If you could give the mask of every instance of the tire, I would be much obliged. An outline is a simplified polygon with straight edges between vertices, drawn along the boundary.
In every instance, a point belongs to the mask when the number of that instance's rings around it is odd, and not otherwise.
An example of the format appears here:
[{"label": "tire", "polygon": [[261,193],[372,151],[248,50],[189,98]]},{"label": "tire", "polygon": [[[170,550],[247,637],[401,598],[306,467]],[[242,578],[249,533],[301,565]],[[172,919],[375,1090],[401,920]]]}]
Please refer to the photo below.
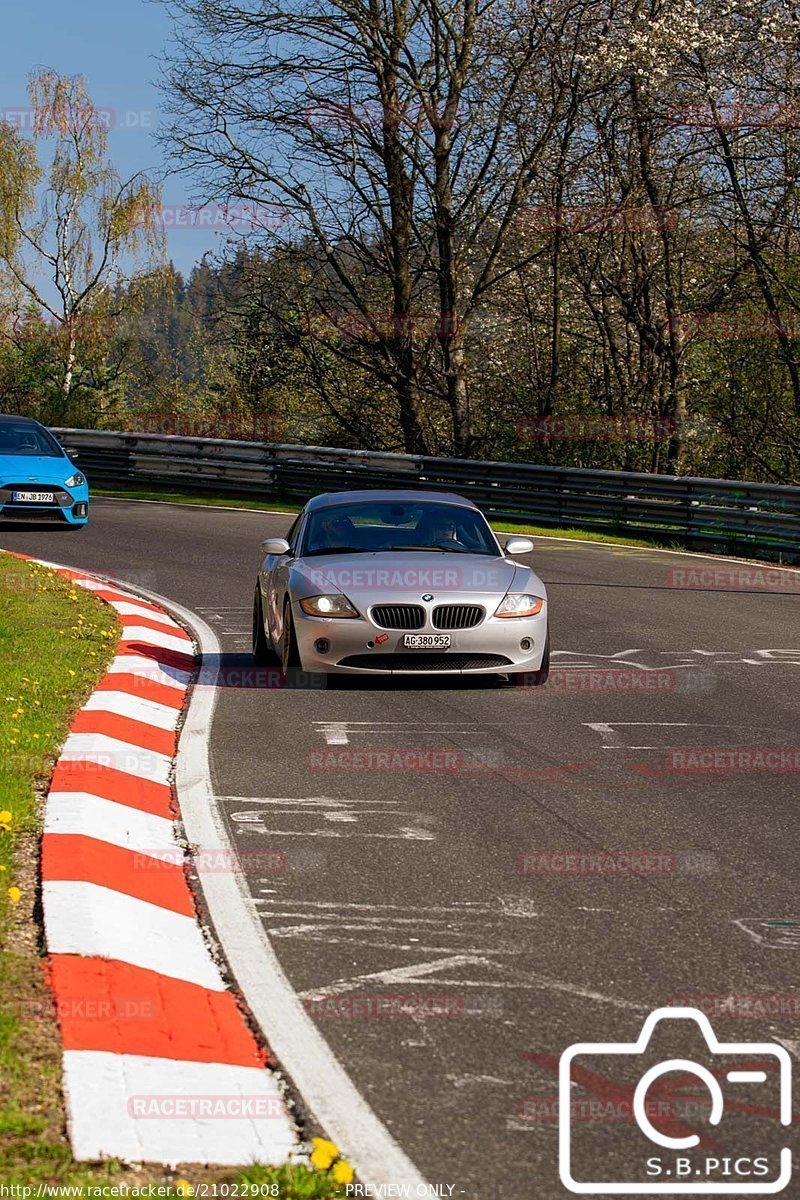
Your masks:
[{"label": "tire", "polygon": [[301,670],[301,663],[295,635],[290,603],[288,597],[284,603],[284,632],[282,648],[281,664],[284,676],[288,677],[290,672]]},{"label": "tire", "polygon": [[549,676],[550,664],[550,639],[548,626],[541,666],[538,670],[532,671],[508,673],[508,680],[512,685],[520,687],[540,687],[546,684]]},{"label": "tire", "polygon": [[264,629],[263,609],[260,584],[256,583],[253,608],[252,647],[253,659],[258,666],[265,666],[275,662],[275,656]]}]

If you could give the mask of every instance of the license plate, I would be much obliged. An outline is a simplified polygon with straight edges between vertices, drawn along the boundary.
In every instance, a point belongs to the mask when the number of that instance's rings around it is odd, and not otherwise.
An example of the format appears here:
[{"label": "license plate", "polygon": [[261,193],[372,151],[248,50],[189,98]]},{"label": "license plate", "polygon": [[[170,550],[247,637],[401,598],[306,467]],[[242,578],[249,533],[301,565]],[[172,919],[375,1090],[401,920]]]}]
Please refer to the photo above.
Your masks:
[{"label": "license plate", "polygon": [[410,649],[449,649],[451,642],[450,635],[410,634],[405,634],[403,641],[404,647]]},{"label": "license plate", "polygon": [[12,496],[14,502],[29,503],[53,503],[54,499],[54,492],[15,491]]}]

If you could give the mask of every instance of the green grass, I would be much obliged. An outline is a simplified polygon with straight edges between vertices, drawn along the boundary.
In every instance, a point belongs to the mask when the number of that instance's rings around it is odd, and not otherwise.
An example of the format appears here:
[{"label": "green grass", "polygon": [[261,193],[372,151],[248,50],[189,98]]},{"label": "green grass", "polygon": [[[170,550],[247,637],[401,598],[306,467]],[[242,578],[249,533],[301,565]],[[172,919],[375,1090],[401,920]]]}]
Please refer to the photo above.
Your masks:
[{"label": "green grass", "polygon": [[0,881],[0,1184],[84,1186],[164,1184],[173,1195],[193,1193],[177,1183],[246,1182],[275,1185],[281,1200],[324,1200],[341,1195],[328,1173],[297,1164],[290,1167],[251,1167],[243,1174],[229,1170],[187,1167],[176,1172],[157,1166],[132,1167],[113,1161],[94,1164],[75,1164],[66,1135],[61,1083],[61,1049],[52,996],[45,983],[37,902],[38,850],[44,794],[59,750],[75,713],[95,688],[117,643],[119,628],[114,612],[90,592],[75,587],[55,572],[0,553]]},{"label": "green grass", "polygon": [[[134,499],[192,505],[212,505],[237,509],[280,512],[295,514],[301,511],[303,504],[277,494],[265,501],[222,495],[169,490],[117,489],[93,488],[93,495],[124,499]],[[490,522],[495,531],[592,542],[603,542],[643,548],[664,547],[678,549],[686,548],[678,541],[638,538],[603,531],[568,528],[552,528],[543,526],[496,520]]]}]

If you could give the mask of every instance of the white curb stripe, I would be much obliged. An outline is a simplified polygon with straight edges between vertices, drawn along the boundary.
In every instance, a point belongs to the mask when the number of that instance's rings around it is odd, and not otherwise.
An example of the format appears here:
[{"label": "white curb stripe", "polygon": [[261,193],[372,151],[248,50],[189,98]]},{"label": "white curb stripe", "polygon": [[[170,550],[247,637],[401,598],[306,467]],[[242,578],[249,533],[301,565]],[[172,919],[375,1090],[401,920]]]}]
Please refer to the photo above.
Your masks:
[{"label": "white curb stripe", "polygon": [[103,734],[85,733],[70,733],[67,738],[59,761],[77,761],[92,762],[157,783],[168,784],[171,770],[171,757]]},{"label": "white curb stripe", "polygon": [[94,693],[86,703],[81,711],[103,712],[111,713],[147,724],[163,730],[174,731],[177,727],[180,717],[180,711],[176,709],[128,692],[103,690]]},{"label": "white curb stripe", "polygon": [[195,919],[99,885],[87,882],[44,880],[42,887],[47,947],[50,954],[68,954],[115,959],[216,991],[225,991],[225,986]]},{"label": "white curb stripe", "polygon": [[66,1051],[64,1055],[64,1084],[71,1114],[70,1131],[75,1157],[79,1162],[111,1156],[131,1161],[236,1165],[258,1161],[282,1164],[296,1145],[287,1116],[222,1118],[133,1117],[132,1112],[170,1110],[176,1101],[196,1097],[233,1104],[228,1098],[241,1097],[247,1109],[260,1102],[264,1112],[281,1111],[283,1101],[272,1077],[266,1070],[89,1051]]},{"label": "white curb stripe", "polygon": [[167,649],[183,653],[191,657],[193,653],[192,644],[188,639],[145,627],[129,624],[123,622],[123,638],[127,641],[133,641],[159,648]]},{"label": "white curb stripe", "polygon": [[44,833],[79,835],[93,838],[131,851],[177,862],[176,851],[180,852],[173,821],[85,792],[51,792],[48,798],[44,823]]},{"label": "white curb stripe", "polygon": [[108,600],[107,603],[121,616],[138,616],[163,622],[166,625],[174,625],[167,616],[162,616],[154,607],[150,607],[125,600]]}]

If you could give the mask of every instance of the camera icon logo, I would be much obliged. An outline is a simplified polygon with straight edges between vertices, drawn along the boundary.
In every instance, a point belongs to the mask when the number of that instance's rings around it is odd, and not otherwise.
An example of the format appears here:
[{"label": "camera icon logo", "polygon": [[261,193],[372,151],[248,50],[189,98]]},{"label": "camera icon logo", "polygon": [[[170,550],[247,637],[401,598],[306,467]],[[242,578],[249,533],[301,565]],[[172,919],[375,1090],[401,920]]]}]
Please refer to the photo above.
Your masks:
[{"label": "camera icon logo", "polygon": [[[775,1144],[780,1128],[792,1123],[792,1076],[790,1055],[784,1047],[772,1042],[719,1042],[707,1016],[695,1008],[671,1007],[658,1009],[648,1016],[635,1043],[576,1043],[563,1052],[559,1066],[559,1166],[562,1185],[572,1193],[588,1195],[662,1194],[737,1195],[775,1194],[786,1188],[792,1178],[792,1150]],[[601,1081],[600,1093],[616,1097],[617,1109],[611,1119],[628,1123],[614,1125],[614,1153],[607,1156],[610,1162],[625,1161],[631,1179],[582,1178],[578,1176],[603,1174],[597,1165],[604,1160],[600,1141],[581,1147],[579,1123],[574,1112],[575,1087],[585,1086],[587,1081]],[[762,1121],[763,1145],[735,1155],[721,1152],[711,1136],[727,1115],[741,1121],[743,1113],[751,1125],[755,1113]],[[692,1034],[692,1043],[704,1043],[697,1058],[707,1056],[710,1066],[691,1058],[665,1057],[639,1072],[651,1056],[654,1035],[671,1045],[679,1031]],[[636,1085],[612,1084],[600,1072],[598,1061],[607,1060],[626,1076],[637,1075]],[[700,1112],[700,1122],[686,1120],[681,1105]],[[693,1130],[695,1122],[702,1125],[702,1135]],[[626,1111],[620,1118],[619,1097]],[[590,1071],[582,1060],[593,1059]],[[618,1140],[624,1127],[625,1145]],[[769,1094],[776,1100],[769,1108]]]}]

